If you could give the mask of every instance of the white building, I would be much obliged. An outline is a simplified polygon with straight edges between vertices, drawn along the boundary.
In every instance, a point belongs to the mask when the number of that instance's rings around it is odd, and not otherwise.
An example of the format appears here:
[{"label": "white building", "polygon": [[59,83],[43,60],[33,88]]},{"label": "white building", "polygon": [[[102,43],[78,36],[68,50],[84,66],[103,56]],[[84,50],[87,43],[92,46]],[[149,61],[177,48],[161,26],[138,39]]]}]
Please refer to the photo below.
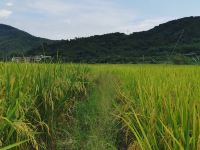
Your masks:
[{"label": "white building", "polygon": [[22,62],[38,62],[47,61],[48,60],[49,61],[53,59],[51,58],[53,57],[49,56],[40,55],[40,56],[26,57],[14,57],[10,60],[13,62],[19,62],[17,63]]}]

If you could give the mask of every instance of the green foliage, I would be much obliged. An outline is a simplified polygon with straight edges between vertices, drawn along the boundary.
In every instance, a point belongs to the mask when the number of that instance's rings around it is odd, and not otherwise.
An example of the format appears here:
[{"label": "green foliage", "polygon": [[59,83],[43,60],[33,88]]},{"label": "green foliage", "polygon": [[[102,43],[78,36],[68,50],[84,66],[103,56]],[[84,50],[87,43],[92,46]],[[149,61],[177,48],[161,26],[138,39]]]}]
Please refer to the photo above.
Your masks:
[{"label": "green foliage", "polygon": [[11,148],[23,150],[30,149],[66,149],[103,150],[130,149],[166,150],[170,149],[177,150],[198,150],[200,147],[200,104],[199,100],[200,94],[200,70],[198,66],[164,65],[75,65],[49,64],[23,64],[1,63],[0,68],[0,149]]},{"label": "green foliage", "polygon": [[29,34],[25,32],[12,27],[6,25],[0,24],[0,50],[1,54],[0,57],[5,57],[21,55],[20,56],[26,55],[24,54],[35,47],[37,47],[41,46],[45,43],[50,43],[53,41],[45,39],[36,37]]},{"label": "green foliage", "polygon": [[[93,36],[85,38],[79,38],[72,40],[68,40],[56,41],[55,43],[47,45],[44,50],[46,54],[56,57],[56,52],[58,49],[63,61],[70,62],[99,63],[162,63],[168,61],[168,56],[173,56],[176,54],[186,55],[190,58],[193,56],[198,56],[200,53],[200,34],[199,29],[200,21],[200,17],[189,17],[187,18],[179,19],[162,24],[148,31],[133,33],[128,35],[121,33],[115,33],[107,34],[99,36]],[[40,47],[32,50],[27,53],[27,55],[38,54],[42,54],[44,48]],[[141,58],[145,56],[145,61]]]},{"label": "green foliage", "polygon": [[87,94],[87,89],[89,85],[88,75],[88,68],[82,66],[82,67],[70,65],[32,64],[7,64],[1,63],[0,66],[0,127],[0,147],[12,146],[13,143],[17,143],[28,139],[28,142],[21,144],[16,148],[21,150],[34,149],[55,149],[58,139],[64,134],[59,130],[61,129],[69,124],[71,117],[71,110],[73,110],[75,101],[80,101],[84,99]]},{"label": "green foliage", "polygon": [[[103,35],[93,36],[85,38],[78,38],[71,40],[64,40],[52,41],[32,36],[24,32],[6,25],[0,25],[0,56],[3,57],[30,55],[48,55],[53,56],[55,60],[60,59],[64,62],[101,63],[161,63],[169,61],[169,56],[174,56],[175,54],[179,54],[190,57],[190,60],[194,56],[200,56],[200,33],[199,29],[200,23],[200,17],[187,17],[162,24],[150,30],[141,32],[133,33],[129,35],[121,33],[112,33]],[[143,56],[146,60],[144,62]]]},{"label": "green foliage", "polygon": [[126,133],[121,138],[129,137],[126,143],[130,148],[159,150],[162,149],[166,150],[170,149],[177,150],[181,149],[184,150],[195,150],[199,149],[200,123],[199,113],[200,108],[199,93],[200,86],[199,81],[199,76],[200,72],[199,67],[191,66],[183,66],[157,65],[153,66],[149,65],[140,65],[136,66],[119,66],[113,69],[115,73],[121,81],[118,85],[117,91],[118,95],[116,109],[116,117],[122,124],[122,133]]},{"label": "green foliage", "polygon": [[183,55],[179,54],[172,56],[171,61],[173,64],[191,64],[192,63],[192,59],[189,58]]}]

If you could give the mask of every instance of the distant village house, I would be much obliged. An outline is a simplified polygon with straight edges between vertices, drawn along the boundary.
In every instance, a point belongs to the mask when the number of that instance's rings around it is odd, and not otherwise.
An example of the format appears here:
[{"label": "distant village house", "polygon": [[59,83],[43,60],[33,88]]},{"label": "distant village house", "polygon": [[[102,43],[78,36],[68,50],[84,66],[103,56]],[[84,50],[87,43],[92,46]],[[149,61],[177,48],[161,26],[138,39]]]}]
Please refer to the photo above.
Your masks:
[{"label": "distant village house", "polygon": [[41,62],[50,61],[53,59],[51,58],[53,57],[49,56],[39,55],[41,56],[37,56],[25,57],[14,57],[10,60],[13,62]]}]

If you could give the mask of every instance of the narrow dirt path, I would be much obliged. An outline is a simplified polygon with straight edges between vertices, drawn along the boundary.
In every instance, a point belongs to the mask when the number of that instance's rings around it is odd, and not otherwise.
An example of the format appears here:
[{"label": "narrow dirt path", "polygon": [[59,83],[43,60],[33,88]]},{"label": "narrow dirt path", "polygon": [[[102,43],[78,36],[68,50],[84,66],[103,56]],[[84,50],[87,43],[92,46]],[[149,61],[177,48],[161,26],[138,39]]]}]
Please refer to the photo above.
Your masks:
[{"label": "narrow dirt path", "polygon": [[113,102],[115,97],[114,80],[113,76],[110,74],[100,74],[94,86],[94,89],[91,94],[87,100],[83,102],[78,104],[76,109],[77,127],[76,135],[78,138],[77,143],[78,141],[79,148],[77,149],[88,150],[116,150],[115,144],[116,142],[116,133],[114,120],[112,114],[114,108],[113,107]]}]

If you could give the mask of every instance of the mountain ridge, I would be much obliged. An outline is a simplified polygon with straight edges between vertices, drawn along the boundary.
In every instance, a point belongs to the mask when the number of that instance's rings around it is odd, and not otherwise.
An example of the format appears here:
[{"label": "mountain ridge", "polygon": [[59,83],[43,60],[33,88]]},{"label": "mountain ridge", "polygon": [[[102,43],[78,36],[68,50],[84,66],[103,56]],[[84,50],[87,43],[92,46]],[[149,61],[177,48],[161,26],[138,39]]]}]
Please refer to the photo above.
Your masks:
[{"label": "mountain ridge", "polygon": [[[135,32],[129,35],[122,33],[117,32],[101,35],[96,35],[88,37],[78,38],[69,40],[65,40],[53,41],[49,42],[43,41],[42,44],[34,46],[28,50],[25,51],[25,55],[50,55],[54,57],[60,57],[63,61],[70,62],[100,63],[139,63],[143,62],[150,63],[161,62],[161,63],[166,61],[170,58],[178,55],[179,59],[181,54],[181,59],[188,59],[185,57],[191,57],[200,55],[200,16],[194,17],[187,17],[175,20],[169,21],[165,23],[159,25],[149,30],[140,32]],[[0,37],[0,50],[1,48],[1,35]]]},{"label": "mountain ridge", "polygon": [[52,40],[47,39],[34,36],[24,31],[11,26],[10,25],[0,24],[0,56],[5,55],[9,55],[13,53],[18,53],[22,54],[28,51],[29,50],[33,49],[33,47],[38,47],[44,43],[52,43]]}]

